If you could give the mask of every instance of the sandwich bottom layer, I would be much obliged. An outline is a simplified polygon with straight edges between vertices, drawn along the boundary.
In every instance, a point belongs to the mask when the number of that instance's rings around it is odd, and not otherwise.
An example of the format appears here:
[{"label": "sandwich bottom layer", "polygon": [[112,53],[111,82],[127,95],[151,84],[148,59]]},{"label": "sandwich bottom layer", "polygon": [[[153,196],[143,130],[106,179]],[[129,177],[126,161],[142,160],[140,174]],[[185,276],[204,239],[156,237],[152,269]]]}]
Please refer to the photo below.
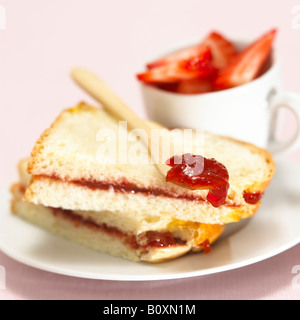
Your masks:
[{"label": "sandwich bottom layer", "polygon": [[[23,200],[25,189],[21,184],[14,184],[11,189],[13,197],[11,201],[12,213],[28,221],[53,233],[90,248],[101,252],[120,257],[133,261],[160,262],[176,258],[185,254],[191,251],[202,251],[207,252],[211,249],[210,245],[222,234],[225,226],[219,225],[198,224],[196,229],[193,223],[175,220],[170,224],[166,230],[149,230],[145,232],[133,234],[129,234],[113,226],[108,226],[106,223],[100,224],[81,216],[79,212],[47,207],[40,205],[36,205]],[[192,232],[194,239],[184,237],[185,231],[190,228]]]}]

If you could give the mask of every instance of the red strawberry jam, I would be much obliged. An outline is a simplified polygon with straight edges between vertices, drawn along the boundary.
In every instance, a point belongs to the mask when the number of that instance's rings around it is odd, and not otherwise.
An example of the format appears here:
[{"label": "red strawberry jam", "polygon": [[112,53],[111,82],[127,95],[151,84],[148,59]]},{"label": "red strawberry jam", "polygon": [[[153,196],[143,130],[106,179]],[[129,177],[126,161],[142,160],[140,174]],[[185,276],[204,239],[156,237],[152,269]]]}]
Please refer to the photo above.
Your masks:
[{"label": "red strawberry jam", "polygon": [[170,247],[176,245],[176,241],[172,234],[169,232],[148,231],[147,231],[145,235],[146,239],[146,244],[151,247]]},{"label": "red strawberry jam", "polygon": [[212,249],[210,245],[210,243],[208,239],[207,239],[201,243],[200,246],[201,247],[203,248],[205,254],[209,253]]},{"label": "red strawberry jam", "polygon": [[209,159],[199,155],[193,155],[188,153],[181,156],[174,156],[165,163],[172,167],[168,172],[166,177],[166,181],[192,190],[203,189],[208,189],[207,199],[215,208],[225,203],[229,186],[229,175],[225,166],[213,158]]},{"label": "red strawberry jam", "polygon": [[243,196],[244,199],[246,203],[252,204],[256,204],[262,199],[263,195],[263,193],[259,192],[248,192],[244,191]]}]

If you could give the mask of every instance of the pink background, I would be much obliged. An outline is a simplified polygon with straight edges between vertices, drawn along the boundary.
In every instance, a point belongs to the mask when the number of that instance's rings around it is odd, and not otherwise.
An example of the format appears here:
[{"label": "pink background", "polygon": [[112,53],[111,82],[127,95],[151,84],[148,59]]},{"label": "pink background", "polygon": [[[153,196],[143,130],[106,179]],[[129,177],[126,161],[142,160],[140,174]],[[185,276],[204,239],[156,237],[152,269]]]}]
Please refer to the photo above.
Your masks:
[{"label": "pink background", "polygon": [[[36,139],[40,134],[64,108],[71,106],[82,100],[92,101],[71,80],[69,74],[71,68],[75,66],[87,67],[100,75],[139,115],[145,115],[138,84],[134,76],[148,58],[170,45],[188,38],[203,38],[212,28],[232,37],[251,39],[276,26],[279,31],[276,46],[283,63],[282,72],[285,89],[300,92],[300,29],[293,28],[292,21],[294,16],[291,9],[296,5],[300,5],[300,1],[248,0],[205,1],[201,0],[153,0],[149,1],[135,0],[55,0],[49,1],[27,0],[0,1],[6,9],[7,24],[5,30],[0,30],[0,137],[1,149],[0,166],[1,170],[0,189],[6,188],[16,177],[15,165],[19,159],[28,155]],[[76,279],[52,274],[24,266],[0,253],[0,264],[7,268],[7,290],[0,290],[0,299],[62,298],[86,299],[143,298],[147,299],[156,298],[196,299],[211,298],[292,299],[300,297],[300,292],[291,288],[291,269],[293,265],[300,264],[299,245],[271,259],[245,268],[209,276],[172,281],[161,281],[150,283],[130,283]],[[300,161],[300,150],[289,156]]]}]

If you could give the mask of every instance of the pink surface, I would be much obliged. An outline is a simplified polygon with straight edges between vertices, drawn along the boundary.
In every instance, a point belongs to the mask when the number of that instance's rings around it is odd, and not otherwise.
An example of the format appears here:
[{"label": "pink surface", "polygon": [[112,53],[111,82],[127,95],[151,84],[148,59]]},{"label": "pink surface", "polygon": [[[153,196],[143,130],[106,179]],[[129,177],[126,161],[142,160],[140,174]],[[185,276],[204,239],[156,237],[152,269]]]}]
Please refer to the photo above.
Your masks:
[{"label": "pink surface", "polygon": [[[300,19],[292,11],[300,1],[248,1],[229,0],[225,1],[161,0],[144,1],[136,0],[111,0],[107,1],[91,0],[38,1],[2,0],[1,4],[6,10],[6,30],[0,30],[0,90],[1,96],[0,137],[1,149],[0,166],[1,170],[0,189],[6,188],[16,177],[15,165],[20,158],[28,155],[36,139],[58,114],[63,109],[83,100],[92,101],[71,80],[69,74],[71,68],[75,66],[87,67],[102,76],[121,97],[140,115],[145,115],[137,81],[134,76],[148,58],[165,47],[188,38],[201,38],[213,28],[233,37],[252,39],[274,26],[280,29],[276,45],[282,60],[282,73],[286,89],[300,92],[299,72],[300,40]],[[0,262],[7,270],[7,288],[0,291],[0,299],[60,298],[83,299],[138,299],[164,298],[185,299],[224,298],[229,299],[242,298],[265,299],[300,299],[300,290],[292,288],[292,267],[300,264],[299,245],[275,257],[248,267],[219,274],[182,280],[132,283],[88,280],[71,278],[37,270],[23,265],[0,253]],[[300,150],[290,156],[300,161]],[[285,126],[288,132],[290,128],[288,121]]]},{"label": "pink surface", "polygon": [[300,299],[300,289],[292,289],[293,274],[291,273],[293,265],[299,265],[299,245],[279,255],[262,262],[242,268],[217,274],[185,279],[147,282],[127,282],[92,280],[69,277],[38,270],[18,263],[0,253],[0,262],[6,266],[7,272],[7,290],[0,290],[0,299],[77,299],[100,300],[127,299],[139,299],[146,300],[157,299],[161,300],[166,299],[200,300],[211,299],[296,299]]}]

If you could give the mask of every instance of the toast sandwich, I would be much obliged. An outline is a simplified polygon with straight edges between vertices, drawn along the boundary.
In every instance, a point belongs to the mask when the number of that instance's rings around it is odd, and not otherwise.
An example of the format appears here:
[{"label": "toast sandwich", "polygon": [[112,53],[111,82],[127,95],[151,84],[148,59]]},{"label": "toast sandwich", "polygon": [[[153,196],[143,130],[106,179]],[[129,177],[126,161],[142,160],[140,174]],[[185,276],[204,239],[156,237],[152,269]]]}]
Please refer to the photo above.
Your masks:
[{"label": "toast sandwich", "polygon": [[[101,109],[82,103],[62,112],[49,128],[38,139],[28,160],[21,161],[19,165],[20,181],[12,187],[13,198],[12,207],[14,213],[54,233],[97,250],[135,261],[159,262],[174,258],[191,251],[209,250],[211,244],[219,238],[226,225],[254,215],[261,203],[263,195],[275,171],[275,166],[271,155],[265,150],[247,143],[209,133],[203,133],[204,148],[203,157],[214,158],[227,167],[229,175],[229,188],[227,196],[223,204],[215,208],[206,198],[209,190],[190,190],[168,182],[157,169],[156,165],[152,163],[146,147],[141,146],[140,152],[146,155],[148,161],[144,164],[111,162],[111,152],[103,152],[103,143],[99,137],[99,132],[110,130],[119,143],[120,135],[118,121]],[[128,157],[133,143],[129,140],[126,150]],[[191,143],[189,152],[194,152],[197,146]]]}]

